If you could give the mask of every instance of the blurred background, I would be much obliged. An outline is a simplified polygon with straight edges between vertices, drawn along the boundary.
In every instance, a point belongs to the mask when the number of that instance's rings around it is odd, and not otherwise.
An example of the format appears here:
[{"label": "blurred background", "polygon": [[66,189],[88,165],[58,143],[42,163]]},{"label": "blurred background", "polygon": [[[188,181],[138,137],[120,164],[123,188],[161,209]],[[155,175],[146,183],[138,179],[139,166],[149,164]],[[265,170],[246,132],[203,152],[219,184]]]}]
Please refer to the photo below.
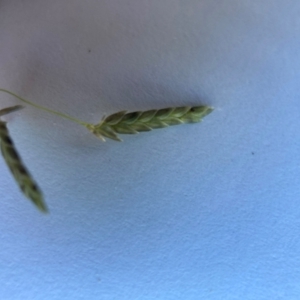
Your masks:
[{"label": "blurred background", "polygon": [[[122,110],[130,111],[188,105],[212,105],[216,110],[200,124],[176,126],[134,136],[122,136],[124,142],[102,142],[79,125],[30,107],[4,118],[22,158],[43,190],[50,213],[44,216],[20,193],[4,161],[0,159],[0,282],[0,299],[47,299],[157,300],[194,299],[257,299],[299,299],[300,291],[300,162],[300,105],[299,101],[300,61],[300,2],[296,0],[243,0],[164,0],[86,0],[18,1],[0,0],[0,87],[8,89],[36,103],[71,115],[87,122],[96,123],[105,115]],[[1,93],[0,109],[20,103],[16,98]]]}]

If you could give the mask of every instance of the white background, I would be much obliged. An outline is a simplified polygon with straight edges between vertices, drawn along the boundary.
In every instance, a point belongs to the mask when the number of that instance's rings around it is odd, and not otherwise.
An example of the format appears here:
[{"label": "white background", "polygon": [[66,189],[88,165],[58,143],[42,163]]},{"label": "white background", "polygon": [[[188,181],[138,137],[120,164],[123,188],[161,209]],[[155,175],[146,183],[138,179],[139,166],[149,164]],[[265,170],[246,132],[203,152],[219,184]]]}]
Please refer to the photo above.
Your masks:
[{"label": "white background", "polygon": [[[110,141],[103,143],[79,125],[30,107],[4,118],[22,158],[43,190],[51,214],[43,215],[21,194],[3,160],[0,161],[0,283],[0,299],[29,299],[99,299],[103,300],[244,299],[299,299],[300,291],[300,129],[299,83],[300,79],[300,2],[296,0],[217,0],[100,0],[5,1],[0,1],[0,87],[9,89],[37,103],[93,123],[99,122],[103,115],[126,109],[132,111],[175,106],[208,104],[216,108],[201,124],[178,126],[133,136],[123,136],[124,143]],[[2,93],[0,108],[21,103],[9,95]]]}]

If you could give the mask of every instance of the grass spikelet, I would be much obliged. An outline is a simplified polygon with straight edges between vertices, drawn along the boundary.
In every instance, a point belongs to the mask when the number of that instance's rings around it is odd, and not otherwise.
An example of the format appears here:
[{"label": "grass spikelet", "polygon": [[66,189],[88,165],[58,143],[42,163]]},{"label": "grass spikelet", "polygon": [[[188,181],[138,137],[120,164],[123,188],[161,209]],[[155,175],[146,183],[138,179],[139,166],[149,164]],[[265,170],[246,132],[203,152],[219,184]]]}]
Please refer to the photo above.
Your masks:
[{"label": "grass spikelet", "polygon": [[164,128],[170,126],[189,123],[196,123],[201,121],[207,115],[212,112],[213,108],[208,106],[198,106],[194,107],[184,107],[168,108],[156,110],[140,111],[127,113],[125,110],[111,115],[103,119],[99,124],[86,126],[92,133],[103,140],[109,138],[118,141],[122,141],[117,134],[136,134],[140,132],[149,131],[153,129]]},{"label": "grass spikelet", "polygon": [[1,111],[0,109],[0,117],[4,115],[8,114],[12,112],[19,111],[17,110],[23,109],[23,106],[19,105],[15,105],[17,106],[14,106],[2,109]]},{"label": "grass spikelet", "polygon": [[[0,135],[1,151],[4,159],[11,172],[23,193],[28,198],[43,212],[47,212],[47,208],[44,202],[41,190],[39,188],[36,183],[33,179],[29,172],[24,165],[19,154],[18,153],[10,136],[6,124],[7,123],[0,120]],[[15,107],[7,108],[0,111],[0,116],[10,112],[15,111],[21,108],[19,105]]]}]

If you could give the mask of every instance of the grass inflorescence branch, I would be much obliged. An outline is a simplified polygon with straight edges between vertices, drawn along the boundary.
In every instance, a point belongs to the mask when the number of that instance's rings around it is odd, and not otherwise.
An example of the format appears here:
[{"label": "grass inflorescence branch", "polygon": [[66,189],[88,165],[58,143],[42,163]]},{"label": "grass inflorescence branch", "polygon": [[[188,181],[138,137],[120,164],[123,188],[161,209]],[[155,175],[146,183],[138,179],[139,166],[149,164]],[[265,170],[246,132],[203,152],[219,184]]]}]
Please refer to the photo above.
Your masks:
[{"label": "grass inflorescence branch", "polygon": [[[12,95],[21,101],[38,109],[44,110],[49,113],[54,114],[83,126],[96,136],[104,141],[108,138],[118,141],[122,141],[118,134],[136,134],[140,132],[144,132],[175,125],[200,122],[207,115],[213,111],[213,108],[209,106],[194,106],[176,107],[143,111],[137,111],[133,112],[121,111],[103,118],[99,123],[95,124],[87,123],[70,116],[36,104],[28,100],[21,97],[14,93],[4,89],[0,89],[0,91]],[[1,152],[7,164],[18,184],[23,192],[41,211],[46,212],[47,208],[44,202],[41,191],[24,165],[19,155],[16,150],[13,142],[10,136],[5,122],[0,120],[0,132]],[[23,106],[17,105],[0,110],[0,117],[6,114],[19,110]]]}]

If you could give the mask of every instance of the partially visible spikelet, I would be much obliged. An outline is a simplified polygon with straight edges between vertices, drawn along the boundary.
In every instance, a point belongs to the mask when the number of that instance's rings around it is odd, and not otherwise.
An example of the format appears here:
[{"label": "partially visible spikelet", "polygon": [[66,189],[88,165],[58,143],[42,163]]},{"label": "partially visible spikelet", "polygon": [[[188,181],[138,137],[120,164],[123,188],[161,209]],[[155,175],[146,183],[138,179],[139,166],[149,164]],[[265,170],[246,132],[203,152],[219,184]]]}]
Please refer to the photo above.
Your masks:
[{"label": "partially visible spikelet", "polygon": [[[19,155],[16,150],[13,142],[10,137],[9,132],[6,125],[6,122],[0,121],[0,135],[1,151],[4,158],[10,170],[23,193],[42,211],[47,213],[47,208],[44,202],[43,198],[42,193],[37,185],[24,165]],[[0,111],[0,116],[13,111],[21,108],[19,107],[12,107]]]},{"label": "partially visible spikelet", "polygon": [[105,141],[105,137],[118,141],[122,141],[117,134],[136,134],[140,132],[149,131],[153,129],[157,129],[179,124],[200,122],[205,116],[212,112],[213,108],[208,106],[197,106],[195,107],[184,107],[168,108],[156,110],[140,111],[128,113],[125,110],[111,115],[103,119],[99,124],[86,126],[90,131],[98,137]]},{"label": "partially visible spikelet", "polygon": [[10,113],[13,112],[17,111],[23,108],[23,106],[19,105],[15,105],[17,106],[14,106],[6,108],[0,110],[0,116],[2,116]]}]

